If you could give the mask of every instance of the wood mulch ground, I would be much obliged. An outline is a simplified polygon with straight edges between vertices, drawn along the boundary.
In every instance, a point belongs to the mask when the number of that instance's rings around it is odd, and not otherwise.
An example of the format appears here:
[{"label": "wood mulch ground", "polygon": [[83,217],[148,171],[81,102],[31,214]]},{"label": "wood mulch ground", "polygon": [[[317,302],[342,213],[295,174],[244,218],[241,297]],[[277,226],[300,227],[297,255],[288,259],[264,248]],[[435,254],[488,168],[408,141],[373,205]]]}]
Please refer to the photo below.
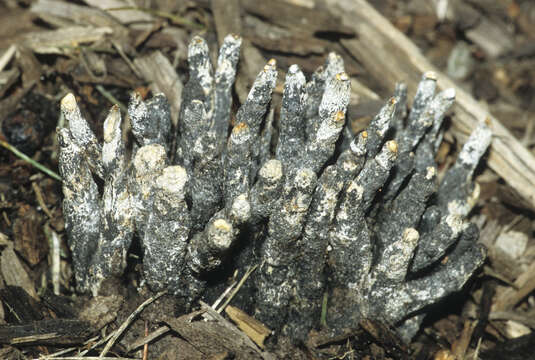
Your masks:
[{"label": "wood mulch ground", "polygon": [[[535,222],[535,4],[532,0],[375,0],[281,0],[264,2],[251,0],[148,1],[136,0],[81,0],[76,2],[53,0],[5,0],[0,3],[0,302],[0,359],[64,358],[227,359],[281,358],[302,359],[535,359]],[[439,75],[439,87],[457,86],[457,100],[438,160],[443,168],[451,164],[467,135],[478,121],[488,120],[496,137],[477,178],[482,193],[471,218],[481,228],[481,240],[489,249],[488,261],[465,290],[439,305],[410,345],[402,345],[387,327],[372,321],[363,322],[356,331],[336,339],[323,339],[319,333],[300,349],[281,342],[276,348],[260,349],[241,329],[256,325],[236,308],[228,308],[224,316],[205,304],[198,304],[198,311],[176,318],[167,296],[141,289],[135,260],[125,276],[123,288],[92,299],[75,294],[62,214],[60,182],[16,155],[14,148],[56,173],[58,148],[54,130],[62,125],[58,101],[69,92],[74,93],[93,128],[98,131],[112,103],[127,104],[130,91],[165,93],[171,101],[172,111],[177,115],[181,86],[187,78],[187,45],[193,34],[202,34],[215,52],[218,43],[227,33],[238,33],[244,38],[236,87],[236,101],[243,100],[254,77],[269,58],[276,58],[281,74],[294,62],[309,74],[322,63],[330,50],[342,55],[353,84],[349,116],[356,131],[363,129],[380,104],[391,95],[396,81],[406,82],[412,95],[422,72],[434,69]],[[263,343],[262,331],[248,331],[261,337],[252,340]],[[282,88],[279,83],[276,96],[280,97]]]}]

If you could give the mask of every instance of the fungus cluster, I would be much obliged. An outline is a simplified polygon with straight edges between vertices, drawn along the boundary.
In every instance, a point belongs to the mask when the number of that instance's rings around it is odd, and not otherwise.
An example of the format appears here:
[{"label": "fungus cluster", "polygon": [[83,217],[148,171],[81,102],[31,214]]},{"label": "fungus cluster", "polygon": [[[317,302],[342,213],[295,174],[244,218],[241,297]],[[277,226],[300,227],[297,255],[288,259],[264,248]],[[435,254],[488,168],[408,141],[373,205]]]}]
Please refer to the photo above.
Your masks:
[{"label": "fungus cluster", "polygon": [[[72,93],[60,102],[69,127],[58,130],[64,199],[63,208],[78,291],[97,293],[104,279],[121,276],[126,266],[128,252],[133,238],[138,237],[143,251],[143,278],[154,291],[165,289],[190,305],[211,287],[210,276],[223,266],[245,270],[248,266],[259,265],[249,284],[249,304],[254,316],[273,329],[296,340],[304,340],[310,329],[319,326],[323,295],[327,294],[327,324],[336,329],[356,327],[361,318],[379,319],[395,326],[407,340],[417,329],[429,305],[460,289],[485,259],[485,250],[477,242],[479,229],[465,219],[478,198],[478,186],[472,182],[473,173],[490,142],[491,132],[484,123],[477,127],[460,152],[456,162],[438,183],[435,155],[442,140],[442,120],[456,97],[452,88],[436,93],[436,77],[427,72],[418,87],[410,112],[406,113],[407,89],[401,83],[367,128],[354,137],[347,132],[346,116],[351,86],[340,57],[332,53],[307,82],[297,64],[288,68],[278,120],[268,111],[277,76],[275,60],[270,60],[259,73],[248,96],[235,115],[231,114],[232,92],[241,41],[237,36],[226,36],[214,71],[205,40],[196,36],[189,45],[188,57],[190,72],[184,91],[177,129],[173,133],[168,102],[162,94],[145,101],[134,92],[128,107],[128,117],[134,137],[133,145],[126,147],[119,107],[112,108],[104,123],[103,143],[99,142],[82,116]],[[100,192],[94,178],[103,180]]]}]

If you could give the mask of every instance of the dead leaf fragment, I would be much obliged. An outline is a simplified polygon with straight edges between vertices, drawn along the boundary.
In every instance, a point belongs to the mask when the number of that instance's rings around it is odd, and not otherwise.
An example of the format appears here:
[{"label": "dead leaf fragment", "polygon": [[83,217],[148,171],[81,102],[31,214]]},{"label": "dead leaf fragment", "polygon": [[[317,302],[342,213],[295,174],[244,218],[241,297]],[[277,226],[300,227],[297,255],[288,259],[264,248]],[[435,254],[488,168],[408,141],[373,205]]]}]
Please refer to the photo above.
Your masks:
[{"label": "dead leaf fragment", "polygon": [[30,295],[37,300],[38,298],[35,288],[26,271],[14,251],[12,245],[8,245],[2,252],[0,259],[0,270],[6,284],[21,287]]},{"label": "dead leaf fragment", "polygon": [[48,254],[48,244],[42,230],[42,225],[44,220],[42,214],[38,213],[34,208],[26,205],[19,208],[18,216],[13,225],[14,239],[14,249],[32,266],[37,264]]}]

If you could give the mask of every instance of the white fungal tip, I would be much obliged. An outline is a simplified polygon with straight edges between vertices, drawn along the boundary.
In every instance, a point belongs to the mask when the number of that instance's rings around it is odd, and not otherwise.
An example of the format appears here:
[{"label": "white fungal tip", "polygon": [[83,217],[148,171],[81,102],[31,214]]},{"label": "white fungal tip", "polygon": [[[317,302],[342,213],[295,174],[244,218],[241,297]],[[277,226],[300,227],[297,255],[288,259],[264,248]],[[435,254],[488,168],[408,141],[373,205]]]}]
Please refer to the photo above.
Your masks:
[{"label": "white fungal tip", "polygon": [[223,219],[216,219],[213,224],[215,229],[222,231],[227,232],[231,231],[232,227],[230,223]]},{"label": "white fungal tip", "polygon": [[336,74],[336,79],[340,81],[348,81],[349,79],[349,77],[347,73],[343,72]]},{"label": "white fungal tip", "polygon": [[259,172],[259,176],[264,179],[270,182],[275,182],[282,178],[283,173],[282,170],[282,165],[281,161],[275,159],[271,159],[265,163],[262,167]]},{"label": "white fungal tip", "polygon": [[456,95],[456,92],[454,88],[449,88],[443,91],[443,96],[448,99],[455,99]]},{"label": "white fungal tip", "polygon": [[182,193],[186,184],[188,180],[188,176],[186,171],[183,167],[179,166],[169,166],[164,169],[162,174],[156,180],[156,185],[162,190],[168,193]]},{"label": "white fungal tip", "polygon": [[141,147],[138,151],[134,159],[134,166],[138,175],[148,175],[160,170],[165,166],[166,158],[166,154],[165,149],[163,146],[156,144],[151,144]]},{"label": "white fungal tip", "polygon": [[424,79],[428,80],[432,80],[436,81],[437,80],[437,76],[435,72],[431,71],[428,71],[424,73],[423,78]]},{"label": "white fungal tip", "polygon": [[300,70],[299,66],[296,64],[294,64],[290,66],[288,70],[288,73],[294,74],[299,72]]},{"label": "white fungal tip", "polygon": [[310,169],[306,168],[299,170],[296,175],[295,182],[297,186],[301,189],[307,189],[315,185],[317,178],[316,174]]},{"label": "white fungal tip", "polygon": [[241,194],[235,198],[232,204],[231,209],[231,215],[236,223],[243,223],[247,221],[250,217],[251,211],[251,207],[246,194]]},{"label": "white fungal tip", "polygon": [[104,142],[109,143],[113,140],[115,136],[119,126],[120,126],[121,116],[118,106],[114,105],[111,109],[104,123],[103,128]]},{"label": "white fungal tip", "polygon": [[436,176],[436,168],[432,166],[426,168],[426,179],[429,180],[430,180]]},{"label": "white fungal tip", "polygon": [[77,109],[77,105],[75,97],[72,93],[68,93],[61,101],[61,107],[63,111],[71,112],[76,110]]},{"label": "white fungal tip", "polygon": [[408,228],[404,230],[403,237],[403,241],[406,243],[416,245],[419,239],[419,233],[416,229],[412,228]]},{"label": "white fungal tip", "polygon": [[398,145],[396,141],[395,140],[391,140],[386,143],[387,148],[391,153],[396,154],[397,154],[398,150]]}]

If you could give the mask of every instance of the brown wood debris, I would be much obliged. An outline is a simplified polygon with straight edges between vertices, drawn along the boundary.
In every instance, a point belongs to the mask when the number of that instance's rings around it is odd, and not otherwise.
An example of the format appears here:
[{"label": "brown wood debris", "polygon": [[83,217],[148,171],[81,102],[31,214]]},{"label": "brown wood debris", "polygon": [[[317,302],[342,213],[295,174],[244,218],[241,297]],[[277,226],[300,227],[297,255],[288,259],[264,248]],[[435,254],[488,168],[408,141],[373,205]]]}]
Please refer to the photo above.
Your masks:
[{"label": "brown wood debris", "polygon": [[233,322],[235,322],[240,329],[248,336],[259,346],[263,349],[265,339],[271,334],[271,330],[270,330],[260,322],[245,313],[241,310],[235,307],[229,305],[225,308],[225,312]]}]

